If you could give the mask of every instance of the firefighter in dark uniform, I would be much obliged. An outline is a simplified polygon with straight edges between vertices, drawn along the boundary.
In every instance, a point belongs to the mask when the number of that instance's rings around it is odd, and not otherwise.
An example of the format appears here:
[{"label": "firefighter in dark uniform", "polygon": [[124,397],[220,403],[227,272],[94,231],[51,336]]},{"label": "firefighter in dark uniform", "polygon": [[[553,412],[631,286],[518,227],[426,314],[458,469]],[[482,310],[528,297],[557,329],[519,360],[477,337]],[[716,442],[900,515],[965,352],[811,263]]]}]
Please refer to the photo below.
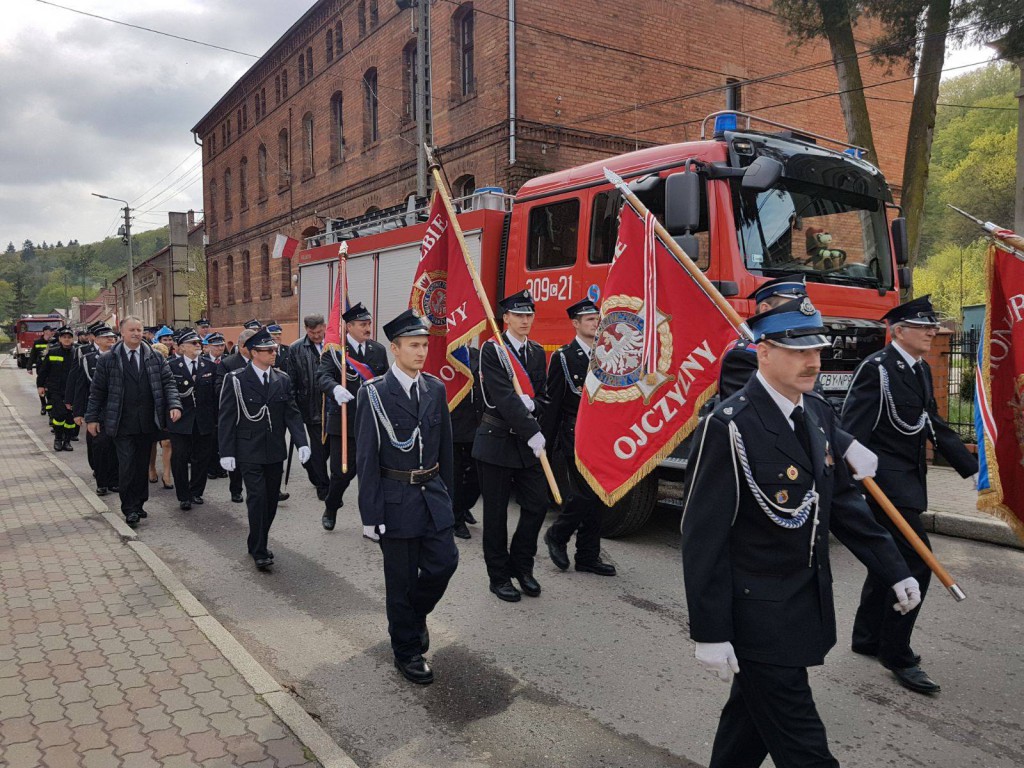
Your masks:
[{"label": "firefighter in dark uniform", "polygon": [[[317,371],[315,384],[323,396],[323,417],[324,431],[329,441],[330,481],[321,522],[324,530],[334,530],[338,510],[343,504],[344,494],[356,474],[356,408],[350,404],[347,410],[347,471],[342,473],[341,422],[341,404],[353,402],[365,379],[354,366],[346,365],[346,371],[341,371],[341,353],[337,350],[328,350],[323,354]],[[387,351],[383,345],[370,338],[372,334],[372,316],[362,303],[357,303],[341,316],[346,324],[346,355],[370,369],[373,378],[384,374],[388,369]]]},{"label": "firefighter in dark uniform", "polygon": [[182,356],[171,359],[168,365],[177,386],[182,405],[181,419],[167,426],[172,448],[171,468],[180,509],[187,511],[194,505],[202,505],[213,448],[220,380],[216,365],[201,355],[202,343],[195,331],[187,329],[179,335],[177,344]]},{"label": "firefighter in dark uniform", "polygon": [[[523,290],[499,301],[507,331],[503,334],[504,348],[492,339],[484,343],[480,356],[481,393],[484,409],[473,447],[473,456],[478,463],[483,501],[483,549],[491,590],[500,600],[518,602],[522,593],[511,583],[511,577],[518,580],[523,592],[532,597],[540,596],[541,587],[533,575],[534,558],[548,503],[547,483],[539,459],[546,442],[539,425],[540,407],[546,381],[545,353],[540,345],[527,339],[534,319],[535,305],[528,291]],[[508,505],[513,488],[521,508],[519,520],[510,545],[507,528]],[[520,366],[525,370],[537,399],[527,394],[517,395],[513,383],[514,370]]]},{"label": "firefighter in dark uniform", "polygon": [[471,510],[480,497],[480,484],[477,464],[472,454],[474,440],[481,421],[482,401],[480,390],[479,365],[480,354],[477,348],[468,346],[463,348],[466,354],[465,362],[470,369],[473,379],[471,388],[451,413],[453,436],[453,461],[454,483],[452,494],[455,520],[454,535],[465,540],[472,537],[467,525],[477,522]]},{"label": "firefighter in dark uniform", "polygon": [[[877,483],[926,545],[929,541],[920,514],[927,509],[926,446],[928,441],[965,479],[978,472],[978,459],[967,451],[960,437],[938,416],[929,366],[924,359],[940,326],[928,296],[922,296],[893,309],[882,318],[889,322],[892,340],[882,351],[867,358],[857,369],[843,408],[842,426],[879,455]],[[853,630],[852,647],[855,652],[876,657],[906,688],[921,693],[937,693],[941,688],[920,668],[920,659],[910,646],[911,636],[920,607],[903,616],[885,609],[891,595],[888,586],[869,573],[864,584]],[[868,500],[878,522],[890,531],[915,578],[920,582],[923,601],[931,578],[931,571],[873,500]]]},{"label": "firefighter in dark uniform", "polygon": [[[27,373],[31,375],[45,355],[47,349],[53,341],[53,334],[54,328],[49,325],[44,325],[42,329],[41,334],[34,342],[31,350],[26,368]],[[45,416],[48,414],[47,404],[45,395],[40,395],[40,415]]]},{"label": "firefighter in dark uniform", "polygon": [[[80,427],[84,422],[84,416],[88,404],[89,392],[99,356],[109,351],[116,342],[117,334],[105,324],[100,323],[91,327],[94,340],[92,349],[85,349],[80,356],[77,364],[69,375],[65,401],[72,404],[72,416],[76,425]],[[118,492],[118,464],[116,450],[112,437],[104,431],[94,436],[86,432],[86,444],[88,461],[96,482],[96,492],[98,496],[106,496],[110,491]]]},{"label": "firefighter in dark uniform", "polygon": [[[250,360],[249,351],[244,344],[257,331],[246,328],[239,335],[233,352],[222,357],[219,367],[220,381],[218,388],[218,434],[217,451],[219,468],[223,471],[225,467],[220,463],[219,442],[220,397],[222,396],[224,379],[229,372],[242,370],[248,365]],[[237,468],[228,473],[230,498],[233,503],[240,503],[244,502],[242,477],[240,472]]]},{"label": "firefighter in dark uniform", "polygon": [[820,349],[829,346],[820,315],[806,297],[783,305],[748,320],[758,342],[758,373],[734,395],[722,402],[702,425],[682,523],[682,554],[691,637],[696,643],[696,659],[733,686],[721,715],[709,768],[754,768],[770,754],[776,766],[830,768],[840,765],[829,751],[824,727],[813,702],[806,667],[820,665],[837,639],[828,544],[830,531],[894,591],[889,607],[907,613],[920,601],[920,591],[890,535],[875,521],[844,463],[833,452],[838,418],[829,404],[812,390],[820,365]]},{"label": "firefighter in dark uniform", "polygon": [[602,562],[600,556],[600,529],[605,506],[592,490],[577,468],[575,458],[575,429],[582,388],[587,374],[600,317],[600,310],[590,299],[582,299],[566,309],[576,333],[574,340],[553,353],[547,375],[546,398],[542,423],[546,443],[562,453],[569,476],[569,492],[559,515],[543,536],[551,559],[560,570],[567,570],[569,566],[567,543],[576,534],[575,570],[613,577],[617,571],[612,564]]},{"label": "firefighter in dark uniform", "polygon": [[274,367],[285,372],[289,372],[289,356],[290,350],[288,345],[282,343],[283,328],[273,320],[267,324],[267,330],[278,345],[278,353]]},{"label": "firefighter in dark uniform", "polygon": [[287,448],[284,434],[290,433],[292,441],[298,448],[300,463],[308,461],[310,454],[301,415],[295,402],[292,384],[288,374],[272,368],[278,346],[267,331],[261,328],[244,342],[251,355],[249,365],[225,375],[220,397],[219,410],[219,447],[222,467],[230,472],[238,468],[245,486],[249,522],[248,551],[258,569],[267,571],[274,563],[274,555],[268,548],[269,531],[276,515]]},{"label": "firefighter in dark uniform", "polygon": [[225,342],[223,335],[218,332],[209,332],[202,337],[203,351],[203,358],[214,366],[215,374],[215,414],[213,429],[211,453],[207,474],[208,479],[219,479],[229,475],[220,467],[219,459],[216,411],[219,405],[219,394],[225,371],[221,365],[221,360],[224,354]]},{"label": "firefighter in dark uniform", "polygon": [[460,559],[453,537],[452,484],[452,432],[444,385],[438,378],[422,372],[430,339],[428,326],[411,310],[407,310],[383,327],[396,360],[384,376],[374,378],[359,389],[356,407],[360,441],[357,457],[359,500],[364,536],[379,541],[383,556],[388,626],[396,666],[409,681],[424,685],[433,682],[433,671],[423,656],[430,646],[426,619],[443,595]]},{"label": "firefighter in dark uniform", "polygon": [[74,346],[74,334],[71,328],[64,326],[57,330],[58,343],[50,345],[37,365],[36,385],[39,395],[46,398],[46,404],[54,437],[53,450],[57,452],[74,450],[70,443],[75,424],[70,410],[66,405],[65,398],[68,375],[77,361]]}]

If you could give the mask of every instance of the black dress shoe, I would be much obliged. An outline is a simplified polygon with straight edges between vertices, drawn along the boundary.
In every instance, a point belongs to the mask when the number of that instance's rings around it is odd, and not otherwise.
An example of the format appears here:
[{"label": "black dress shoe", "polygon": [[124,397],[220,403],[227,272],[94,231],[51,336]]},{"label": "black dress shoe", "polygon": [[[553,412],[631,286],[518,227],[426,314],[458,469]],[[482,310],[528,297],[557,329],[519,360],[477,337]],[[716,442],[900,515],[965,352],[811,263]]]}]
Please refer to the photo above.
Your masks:
[{"label": "black dress shoe", "polygon": [[616,576],[616,569],[614,565],[598,560],[593,562],[576,563],[575,570],[579,572],[586,572],[604,576]]},{"label": "black dress shoe", "polygon": [[434,675],[429,665],[421,655],[417,655],[408,660],[403,661],[396,658],[395,663],[396,668],[402,673],[405,678],[411,682],[422,685],[426,685],[434,682]]},{"label": "black dress shoe", "polygon": [[512,576],[519,581],[522,592],[531,597],[538,597],[541,593],[541,586],[531,574],[517,575]]},{"label": "black dress shoe", "polygon": [[[852,645],[851,650],[856,654],[872,657],[877,657],[877,649],[868,648],[868,647]],[[919,665],[921,661],[921,655],[914,653],[912,657],[912,665]]]},{"label": "black dress shoe", "polygon": [[208,480],[213,480],[219,478],[217,474],[213,472],[208,472],[207,475]]},{"label": "black dress shoe", "polygon": [[136,513],[129,513],[125,518],[125,522],[129,527],[134,528],[138,525],[140,520],[140,516]]},{"label": "black dress shoe", "polygon": [[70,442],[70,438],[65,438],[63,442],[62,449],[65,451],[72,451],[75,449],[71,446]]},{"label": "black dress shoe", "polygon": [[256,559],[255,562],[257,569],[264,571],[268,570],[274,563],[273,558],[264,558]]},{"label": "black dress shoe", "polygon": [[266,552],[267,553],[267,557],[272,561],[274,560],[274,553],[268,549]]},{"label": "black dress shoe", "polygon": [[560,570],[564,571],[568,569],[570,563],[565,544],[561,544],[553,539],[551,527],[545,533],[543,537],[551,560]]},{"label": "black dress shoe", "polygon": [[472,514],[471,510],[466,510],[464,515],[464,519],[465,523],[470,524],[477,524],[477,520]]},{"label": "black dress shoe", "polygon": [[196,505],[202,506],[205,502],[202,496],[196,496],[191,498],[191,504]]},{"label": "black dress shoe", "polygon": [[147,512],[143,509],[144,510],[139,510],[138,515],[141,518],[148,518],[148,512]]},{"label": "black dress shoe", "polygon": [[117,486],[109,486],[109,491],[113,493],[118,493],[119,491],[119,487]]},{"label": "black dress shoe", "polygon": [[471,534],[465,523],[456,523],[453,529],[453,532],[456,537],[463,539],[471,539]]},{"label": "black dress shoe", "polygon": [[290,494],[286,492],[279,492],[278,501],[284,501],[290,498]]},{"label": "black dress shoe", "polygon": [[102,487],[97,487],[96,491],[96,495],[101,497],[108,495],[109,491],[108,488]]},{"label": "black dress shoe", "polygon": [[521,594],[519,590],[515,588],[509,578],[502,581],[490,581],[490,591],[496,595],[500,599],[507,602],[517,602],[521,600]]},{"label": "black dress shoe", "polygon": [[319,501],[325,501],[329,493],[329,488],[317,488],[316,494]]},{"label": "black dress shoe", "polygon": [[190,501],[180,501],[179,504],[179,508],[184,511],[188,511],[192,509],[192,505]]},{"label": "black dress shoe", "polygon": [[321,522],[324,529],[328,531],[332,531],[335,527],[336,523],[336,515],[329,515],[325,513],[322,517]]},{"label": "black dress shoe", "polygon": [[69,439],[74,442],[79,442],[80,439],[78,435],[74,435]]},{"label": "black dress shoe", "polygon": [[904,668],[889,668],[902,686],[916,692],[924,694],[931,694],[938,693],[941,689],[940,685],[931,680],[925,672],[918,665]]},{"label": "black dress shoe", "polygon": [[40,415],[42,416],[46,416],[47,414],[46,409],[45,407],[41,407],[40,411]]},{"label": "black dress shoe", "polygon": [[231,493],[231,501],[235,503],[243,503],[243,495],[240,493]]}]

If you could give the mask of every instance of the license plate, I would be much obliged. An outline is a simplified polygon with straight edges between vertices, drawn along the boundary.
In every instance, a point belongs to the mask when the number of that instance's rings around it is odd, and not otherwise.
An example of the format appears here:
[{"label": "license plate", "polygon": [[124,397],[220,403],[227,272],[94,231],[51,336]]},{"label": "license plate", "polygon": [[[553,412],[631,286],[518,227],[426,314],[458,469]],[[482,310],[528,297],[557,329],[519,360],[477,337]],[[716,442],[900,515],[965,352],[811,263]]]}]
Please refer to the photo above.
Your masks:
[{"label": "license plate", "polygon": [[853,372],[827,372],[819,374],[819,382],[824,390],[829,391],[847,391],[850,387],[853,376]]}]

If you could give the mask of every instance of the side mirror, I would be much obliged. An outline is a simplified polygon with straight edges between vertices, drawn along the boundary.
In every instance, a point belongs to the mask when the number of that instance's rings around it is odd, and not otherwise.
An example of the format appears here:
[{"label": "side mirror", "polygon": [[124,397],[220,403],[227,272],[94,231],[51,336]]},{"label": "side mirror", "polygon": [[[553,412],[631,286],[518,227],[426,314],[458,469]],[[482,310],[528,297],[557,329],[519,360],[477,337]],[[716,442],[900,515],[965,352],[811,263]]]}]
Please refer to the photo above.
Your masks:
[{"label": "side mirror", "polygon": [[688,257],[695,263],[699,263],[701,257],[699,241],[696,236],[687,233],[683,235],[675,236],[673,238],[677,244],[681,247]]},{"label": "side mirror", "polygon": [[700,186],[701,180],[699,174],[687,171],[673,174],[667,177],[665,184],[665,227],[672,236],[692,233],[699,227],[700,215]]},{"label": "side mirror", "polygon": [[897,277],[899,289],[904,292],[909,292],[912,287],[912,270],[908,267],[901,267],[897,269]]},{"label": "side mirror", "polygon": [[897,265],[902,266],[909,264],[909,245],[906,218],[901,216],[894,219],[891,224],[891,230],[895,260]]},{"label": "side mirror", "polygon": [[782,176],[784,168],[781,162],[766,156],[758,156],[747,168],[742,178],[741,185],[742,190],[753,192],[763,192],[773,187]]}]

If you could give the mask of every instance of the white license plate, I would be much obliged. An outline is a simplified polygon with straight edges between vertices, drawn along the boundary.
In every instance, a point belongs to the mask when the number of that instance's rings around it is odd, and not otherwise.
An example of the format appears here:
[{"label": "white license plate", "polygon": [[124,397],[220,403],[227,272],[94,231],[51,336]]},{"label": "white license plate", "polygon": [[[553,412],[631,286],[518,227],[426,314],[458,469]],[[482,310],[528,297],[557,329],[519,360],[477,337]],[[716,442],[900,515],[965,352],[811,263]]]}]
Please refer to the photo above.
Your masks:
[{"label": "white license plate", "polygon": [[825,372],[819,374],[819,381],[823,389],[827,391],[847,391],[851,384],[853,376],[853,372]]}]

